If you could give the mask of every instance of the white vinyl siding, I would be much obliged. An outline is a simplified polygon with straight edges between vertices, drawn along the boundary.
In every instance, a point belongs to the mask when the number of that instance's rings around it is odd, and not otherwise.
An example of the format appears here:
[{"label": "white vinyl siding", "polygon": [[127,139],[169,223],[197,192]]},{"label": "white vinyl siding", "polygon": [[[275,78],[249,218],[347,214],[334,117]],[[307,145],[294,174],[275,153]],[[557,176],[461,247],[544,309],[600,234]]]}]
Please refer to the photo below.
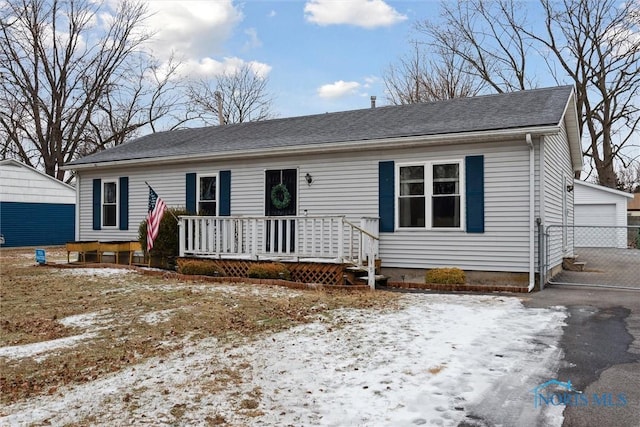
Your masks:
[{"label": "white vinyl siding", "polygon": [[42,203],[63,204],[75,204],[76,200],[76,193],[74,188],[58,180],[28,166],[9,160],[4,160],[0,166],[0,202]]},{"label": "white vinyl siding", "polygon": [[[567,178],[573,175],[571,164],[569,148],[567,142],[567,134],[563,125],[559,134],[544,137],[543,141],[544,147],[544,177],[543,181],[544,189],[544,222],[545,228],[551,225],[562,226],[564,222],[568,226],[573,225],[574,192],[567,192],[566,184]],[[562,228],[552,227],[548,251],[549,269],[559,265],[564,257],[573,255],[573,235],[571,231],[567,233],[565,245],[563,245]],[[566,196],[566,208],[563,212],[563,200]]]},{"label": "white vinyl siding", "polygon": [[[396,164],[411,163],[418,159],[433,162],[445,162],[471,155],[484,155],[485,185],[485,233],[467,233],[462,230],[401,230],[381,235],[380,250],[383,267],[427,268],[453,266],[469,270],[527,272],[529,255],[528,204],[528,173],[529,149],[523,140],[500,143],[459,144],[444,146],[406,149],[364,151],[327,155],[276,157],[237,161],[199,162],[171,165],[121,168],[104,170],[94,169],[80,171],[80,240],[114,240],[137,239],[138,224],[146,217],[148,189],[143,181],[148,182],[169,207],[185,207],[185,173],[211,174],[221,170],[231,170],[231,215],[260,216],[264,214],[264,170],[298,168],[298,212],[302,215],[344,215],[353,222],[364,216],[378,217],[378,161],[393,160]],[[129,231],[111,230],[92,230],[91,201],[91,183],[93,178],[107,179],[120,176],[129,176]],[[305,179],[307,172],[314,178],[310,186]],[[461,211],[461,224],[466,222],[465,214]]]},{"label": "white vinyl siding", "polygon": [[[466,145],[434,148],[428,152],[428,157],[435,161],[456,158],[463,158],[468,155],[484,155],[485,205],[485,233],[468,233],[461,231],[426,230],[421,232],[400,229],[393,233],[383,233],[380,245],[384,267],[427,268],[447,266],[454,266],[469,270],[528,272],[528,149],[524,141],[513,141],[503,144]],[[409,162],[417,158],[417,154],[410,150],[395,157],[396,163]],[[420,159],[427,154],[423,150]],[[462,222],[466,221],[463,213]]]}]

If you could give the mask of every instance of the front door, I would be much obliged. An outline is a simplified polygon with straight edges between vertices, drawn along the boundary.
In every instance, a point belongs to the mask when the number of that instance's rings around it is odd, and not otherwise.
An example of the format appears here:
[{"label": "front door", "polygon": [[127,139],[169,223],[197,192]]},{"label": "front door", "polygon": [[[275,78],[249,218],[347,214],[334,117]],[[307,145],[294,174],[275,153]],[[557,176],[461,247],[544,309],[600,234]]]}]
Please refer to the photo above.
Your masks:
[{"label": "front door", "polygon": [[[276,170],[267,170],[265,174],[265,216],[295,216],[297,213],[297,183],[298,173],[297,169],[280,169]],[[289,248],[291,252],[295,252],[295,220],[289,220],[289,227],[287,227],[286,220],[274,220],[272,219],[265,222],[265,228],[266,248],[267,252],[286,252],[286,242],[289,241]]]}]

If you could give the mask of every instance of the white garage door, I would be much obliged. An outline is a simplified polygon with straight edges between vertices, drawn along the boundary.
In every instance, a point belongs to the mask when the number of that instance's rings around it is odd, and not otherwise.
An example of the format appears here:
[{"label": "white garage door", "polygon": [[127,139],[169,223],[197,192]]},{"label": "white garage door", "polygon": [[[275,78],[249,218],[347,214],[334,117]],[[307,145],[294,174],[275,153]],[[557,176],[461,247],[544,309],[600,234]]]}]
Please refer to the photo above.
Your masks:
[{"label": "white garage door", "polygon": [[585,204],[583,205],[575,205],[575,225],[586,226],[616,226],[616,204]]},{"label": "white garage door", "polygon": [[622,233],[623,229],[605,228],[616,226],[616,204],[584,204],[582,205],[575,205],[574,218],[574,222],[576,226],[583,226],[575,228],[575,247],[617,247],[618,238],[617,234]]}]

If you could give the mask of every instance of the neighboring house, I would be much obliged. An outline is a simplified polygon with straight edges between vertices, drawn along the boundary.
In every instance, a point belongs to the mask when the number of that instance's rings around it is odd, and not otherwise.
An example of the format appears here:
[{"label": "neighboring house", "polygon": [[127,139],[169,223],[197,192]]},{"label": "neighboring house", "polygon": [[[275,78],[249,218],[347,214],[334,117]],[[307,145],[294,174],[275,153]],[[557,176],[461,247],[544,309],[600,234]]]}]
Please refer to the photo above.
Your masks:
[{"label": "neighboring house", "polygon": [[632,193],[633,198],[632,200],[628,200],[627,211],[628,216],[631,217],[640,217],[640,193],[634,193],[633,195]]},{"label": "neighboring house", "polygon": [[623,228],[627,226],[627,203],[629,199],[633,199],[633,195],[629,193],[587,182],[575,180],[574,213],[574,220],[575,228],[574,247],[604,247],[627,248],[627,230]]},{"label": "neighboring house", "polygon": [[[499,280],[532,288],[537,270],[537,217],[544,224],[572,224],[573,194],[565,190],[582,163],[574,89],[567,86],[410,105],[384,107],[203,128],[156,133],[75,161],[66,167],[75,171],[79,195],[77,240],[136,240],[139,225],[147,213],[147,181],[168,205],[218,217],[216,221],[184,222],[181,251],[187,255],[218,257],[275,253],[314,257],[329,253],[342,255],[353,238],[345,235],[345,221],[333,221],[334,216],[344,216],[351,223],[361,224],[379,238],[376,249],[384,273],[397,280],[424,280],[424,269],[446,266],[462,267],[475,282]],[[560,265],[569,243],[551,245],[549,268]],[[289,218],[278,223],[271,220],[273,216]],[[316,245],[331,234],[337,238]]]},{"label": "neighboring house", "polygon": [[60,245],[73,240],[75,235],[75,212],[76,192],[74,188],[44,173],[22,163],[11,159],[0,160],[0,233],[4,240],[3,247]]}]

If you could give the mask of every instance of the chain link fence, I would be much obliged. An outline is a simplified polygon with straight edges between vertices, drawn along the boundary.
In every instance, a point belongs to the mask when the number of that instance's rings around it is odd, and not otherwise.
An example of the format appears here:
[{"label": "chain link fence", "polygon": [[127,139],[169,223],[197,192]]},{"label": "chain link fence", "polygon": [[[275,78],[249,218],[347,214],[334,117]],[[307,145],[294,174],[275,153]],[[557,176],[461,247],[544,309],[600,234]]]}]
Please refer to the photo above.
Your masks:
[{"label": "chain link fence", "polygon": [[547,227],[544,234],[545,260],[543,271],[547,272],[545,280],[550,284],[563,284],[629,288],[640,290],[640,226],[617,227],[613,226],[570,226],[552,225]]}]

